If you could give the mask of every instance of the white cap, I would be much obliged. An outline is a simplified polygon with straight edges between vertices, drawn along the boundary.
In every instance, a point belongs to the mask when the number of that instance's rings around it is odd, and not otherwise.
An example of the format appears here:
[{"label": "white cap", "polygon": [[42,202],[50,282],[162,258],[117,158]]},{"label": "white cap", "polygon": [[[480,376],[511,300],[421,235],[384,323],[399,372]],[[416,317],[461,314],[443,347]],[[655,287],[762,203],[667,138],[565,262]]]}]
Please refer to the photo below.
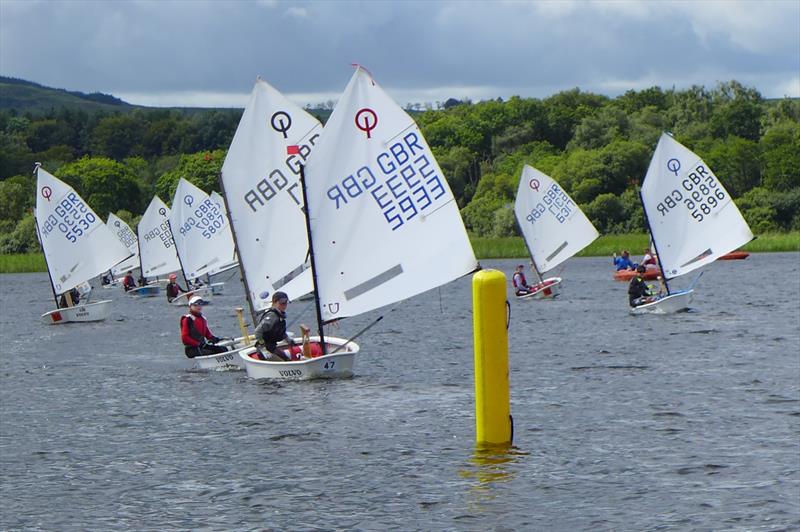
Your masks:
[{"label": "white cap", "polygon": [[189,305],[201,305],[205,302],[204,301],[200,296],[193,296],[189,301]]}]

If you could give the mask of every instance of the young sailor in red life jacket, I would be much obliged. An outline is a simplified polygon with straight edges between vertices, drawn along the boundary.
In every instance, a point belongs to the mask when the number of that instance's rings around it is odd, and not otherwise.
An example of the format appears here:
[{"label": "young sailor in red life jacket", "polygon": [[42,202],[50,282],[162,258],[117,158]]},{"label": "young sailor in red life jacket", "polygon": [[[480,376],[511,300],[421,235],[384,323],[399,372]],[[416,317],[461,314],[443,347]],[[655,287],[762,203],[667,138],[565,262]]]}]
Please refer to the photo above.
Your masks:
[{"label": "young sailor in red life jacket", "polygon": [[177,275],[173,273],[169,277],[169,282],[166,286],[166,294],[168,302],[172,302],[180,293],[184,293],[188,292],[178,285],[177,280]]},{"label": "young sailor in red life jacket", "polygon": [[512,276],[512,280],[516,295],[518,296],[530,294],[532,292],[532,288],[527,283],[526,277],[523,272],[524,266],[520,264],[517,266],[516,271]]},{"label": "young sailor in red life jacket", "polygon": [[190,299],[189,306],[189,313],[185,315],[181,319],[181,335],[182,341],[185,347],[185,355],[190,358],[226,352],[227,348],[215,345],[221,338],[214,336],[208,326],[206,318],[202,315],[202,305],[204,302],[201,297],[195,296]]}]

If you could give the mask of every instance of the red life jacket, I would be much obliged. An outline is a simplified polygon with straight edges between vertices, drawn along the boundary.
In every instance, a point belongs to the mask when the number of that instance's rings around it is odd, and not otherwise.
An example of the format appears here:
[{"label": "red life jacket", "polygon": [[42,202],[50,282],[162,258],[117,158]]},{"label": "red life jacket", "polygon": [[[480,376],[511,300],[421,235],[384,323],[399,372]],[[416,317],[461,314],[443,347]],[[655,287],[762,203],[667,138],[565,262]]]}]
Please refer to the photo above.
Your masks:
[{"label": "red life jacket", "polygon": [[182,341],[185,346],[196,347],[200,345],[204,339],[212,339],[213,335],[208,327],[206,319],[201,315],[194,315],[191,312],[181,317],[181,333]]}]

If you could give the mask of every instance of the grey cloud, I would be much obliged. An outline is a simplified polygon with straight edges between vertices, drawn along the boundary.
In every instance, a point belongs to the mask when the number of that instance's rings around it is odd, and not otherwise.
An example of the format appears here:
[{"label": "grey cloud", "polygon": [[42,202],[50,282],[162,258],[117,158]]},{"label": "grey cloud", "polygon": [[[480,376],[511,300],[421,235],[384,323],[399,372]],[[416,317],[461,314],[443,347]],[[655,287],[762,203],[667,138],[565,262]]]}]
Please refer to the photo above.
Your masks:
[{"label": "grey cloud", "polygon": [[[413,2],[143,2],[21,2],[5,0],[0,5],[0,73],[59,87],[116,93],[181,92],[246,93],[258,73],[286,93],[339,93],[351,75],[348,63],[358,62],[368,67],[383,86],[411,94],[446,87],[493,87],[501,97],[516,89],[524,96],[542,96],[573,87],[600,91],[620,80],[682,87],[696,82],[714,86],[716,81],[733,78],[752,83],[766,95],[773,87],[759,85],[759,79],[773,85],[797,78],[800,61],[800,2],[760,2],[751,14],[764,13],[773,29],[769,46],[756,46],[764,31],[748,34],[748,48],[738,44],[734,31],[740,31],[741,21],[729,15],[730,25],[697,32],[697,25],[713,17],[706,6],[702,19],[694,19],[687,5],[635,3]],[[714,2],[725,10],[725,2]]]}]

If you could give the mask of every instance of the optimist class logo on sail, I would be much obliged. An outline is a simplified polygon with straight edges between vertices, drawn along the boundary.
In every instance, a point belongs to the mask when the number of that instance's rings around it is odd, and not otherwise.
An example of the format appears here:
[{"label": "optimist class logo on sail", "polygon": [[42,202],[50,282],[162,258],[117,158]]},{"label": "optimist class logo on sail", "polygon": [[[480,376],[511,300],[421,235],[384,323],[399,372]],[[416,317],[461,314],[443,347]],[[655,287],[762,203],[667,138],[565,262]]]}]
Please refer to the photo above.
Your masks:
[{"label": "optimist class logo on sail", "polygon": [[[299,182],[300,168],[306,161],[320,134],[315,133],[306,141],[296,145],[297,149],[287,154],[284,164],[268,172],[266,176],[259,180],[252,189],[244,193],[243,200],[254,213],[260,209],[267,206],[270,201],[288,196],[293,203],[301,210],[303,206]],[[289,138],[288,133],[292,126],[293,121],[290,114],[285,111],[277,111],[270,116],[268,122],[273,130],[280,135],[278,142],[285,143]]]},{"label": "optimist class logo on sail", "polygon": [[[382,214],[385,221],[394,232],[432,207],[443,205],[450,199],[432,153],[419,132],[415,129],[377,155],[372,162],[355,170],[326,191],[327,197],[334,203],[337,210],[346,208],[350,204],[369,195]],[[354,119],[355,126],[364,133],[369,142],[373,140],[371,133],[378,124],[378,116],[372,109],[364,108],[357,112]]]}]

